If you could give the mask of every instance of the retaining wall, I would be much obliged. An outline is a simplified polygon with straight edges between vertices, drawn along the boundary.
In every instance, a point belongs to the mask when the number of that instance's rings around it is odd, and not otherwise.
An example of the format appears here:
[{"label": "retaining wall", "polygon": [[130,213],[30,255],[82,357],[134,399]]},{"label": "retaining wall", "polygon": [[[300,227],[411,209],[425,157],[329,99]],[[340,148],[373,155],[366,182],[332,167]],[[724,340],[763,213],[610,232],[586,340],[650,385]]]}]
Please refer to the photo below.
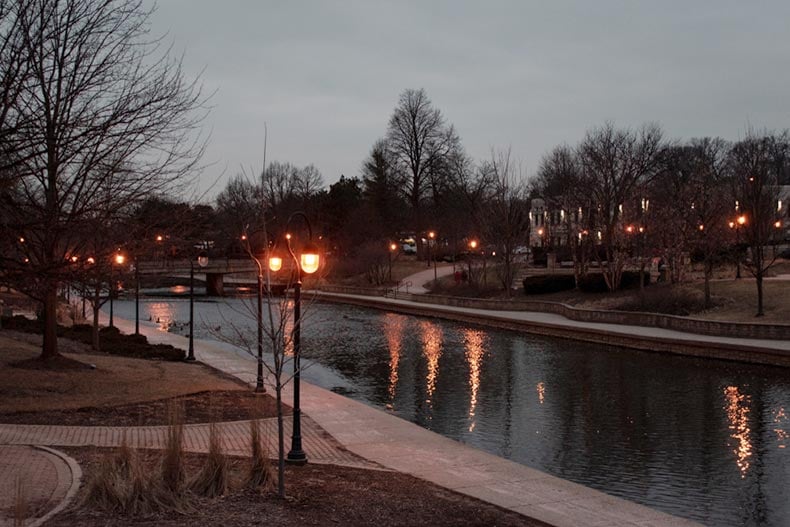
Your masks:
[{"label": "retaining wall", "polygon": [[347,294],[394,297],[416,302],[476,309],[483,309],[497,311],[526,311],[550,313],[560,315],[575,321],[654,327],[704,335],[740,338],[790,340],[790,324],[771,324],[726,322],[650,313],[595,310],[577,308],[557,302],[521,300],[496,300],[434,295],[414,295],[381,288],[373,288],[334,286],[321,286],[323,291]]}]

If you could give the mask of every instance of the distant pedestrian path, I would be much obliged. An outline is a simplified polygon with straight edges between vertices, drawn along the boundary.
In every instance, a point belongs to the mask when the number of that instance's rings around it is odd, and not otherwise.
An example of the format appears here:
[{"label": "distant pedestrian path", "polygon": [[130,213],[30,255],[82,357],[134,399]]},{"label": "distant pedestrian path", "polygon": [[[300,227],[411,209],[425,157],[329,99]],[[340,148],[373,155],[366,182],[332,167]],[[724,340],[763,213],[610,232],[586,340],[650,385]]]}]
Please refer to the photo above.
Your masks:
[{"label": "distant pedestrian path", "polygon": [[434,280],[435,275],[437,279],[453,274],[455,266],[444,264],[437,265],[435,272],[433,267],[427,268],[423,271],[411,275],[405,278],[400,282],[403,284],[411,284],[408,288],[408,293],[415,294],[427,294],[432,292],[424,286]]}]

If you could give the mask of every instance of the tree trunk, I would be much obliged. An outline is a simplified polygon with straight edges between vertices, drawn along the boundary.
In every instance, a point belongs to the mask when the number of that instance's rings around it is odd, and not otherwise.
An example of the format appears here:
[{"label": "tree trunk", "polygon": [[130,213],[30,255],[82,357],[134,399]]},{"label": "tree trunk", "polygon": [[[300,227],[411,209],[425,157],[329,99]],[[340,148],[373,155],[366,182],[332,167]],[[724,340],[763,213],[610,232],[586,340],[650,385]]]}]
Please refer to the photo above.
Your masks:
[{"label": "tree trunk", "polygon": [[645,269],[646,265],[646,261],[644,258],[640,261],[639,274],[639,292],[640,308],[644,309],[645,305],[644,278]]},{"label": "tree trunk", "polygon": [[93,314],[93,321],[91,335],[91,346],[94,351],[100,351],[99,330],[99,308],[98,304],[94,304],[92,308]]},{"label": "tree trunk", "polygon": [[758,299],[757,304],[757,311],[756,316],[760,317],[764,316],[763,303],[763,271],[761,270],[756,273],[757,295]]},{"label": "tree trunk", "polygon": [[284,477],[285,465],[284,436],[284,429],[282,404],[282,386],[278,377],[276,381],[276,398],[278,429],[278,496],[284,500],[286,496]]},{"label": "tree trunk", "polygon": [[711,306],[711,297],[710,280],[712,275],[713,267],[713,263],[709,260],[705,261],[704,280],[704,305],[705,309],[709,309]]},{"label": "tree trunk", "polygon": [[44,327],[42,352],[41,359],[45,360],[49,360],[59,355],[57,339],[57,309],[58,305],[57,292],[57,282],[49,281],[47,284],[47,290],[45,294],[43,315]]}]

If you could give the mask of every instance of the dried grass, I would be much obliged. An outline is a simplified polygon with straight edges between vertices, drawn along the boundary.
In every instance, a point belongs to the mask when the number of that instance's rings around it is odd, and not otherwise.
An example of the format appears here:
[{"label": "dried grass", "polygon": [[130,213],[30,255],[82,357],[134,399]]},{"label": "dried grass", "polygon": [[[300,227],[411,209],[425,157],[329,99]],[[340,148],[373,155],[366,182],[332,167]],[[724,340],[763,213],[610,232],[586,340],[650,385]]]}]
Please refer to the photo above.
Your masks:
[{"label": "dried grass", "polygon": [[230,476],[230,464],[227,456],[223,453],[222,440],[219,430],[216,423],[211,423],[209,430],[209,446],[207,458],[200,471],[189,483],[189,489],[197,495],[211,498],[225,495],[231,489]]},{"label": "dried grass", "polygon": [[23,527],[27,522],[29,512],[28,509],[28,502],[26,490],[23,484],[22,479],[18,474],[15,481],[14,515],[14,527]]},{"label": "dried grass", "polygon": [[152,492],[155,487],[146,475],[146,470],[136,451],[128,447],[125,437],[118,451],[112,455],[105,456],[100,463],[98,468],[87,481],[83,503],[103,510],[135,515],[149,514],[157,509],[156,491]]},{"label": "dried grass", "polygon": [[251,462],[246,483],[247,485],[258,489],[262,492],[266,492],[273,489],[275,485],[275,474],[269,459],[269,452],[268,445],[264,443],[260,428],[261,425],[259,420],[255,419],[250,422]]},{"label": "dried grass", "polygon": [[184,413],[184,407],[182,402],[172,401],[168,406],[168,422],[166,442],[161,465],[161,479],[165,491],[175,494],[179,493],[185,480],[183,441]]}]

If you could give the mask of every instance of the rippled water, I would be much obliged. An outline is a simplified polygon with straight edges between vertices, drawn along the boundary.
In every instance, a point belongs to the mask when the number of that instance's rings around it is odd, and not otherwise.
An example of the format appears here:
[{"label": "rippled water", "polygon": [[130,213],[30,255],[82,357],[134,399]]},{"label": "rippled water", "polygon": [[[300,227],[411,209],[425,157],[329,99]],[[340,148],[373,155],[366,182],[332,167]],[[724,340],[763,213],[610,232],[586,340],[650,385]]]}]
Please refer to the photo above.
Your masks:
[{"label": "rippled water", "polygon": [[[547,338],[340,305],[316,304],[310,306],[303,328],[303,354],[315,362],[303,375],[310,381],[393,412],[428,429],[498,455],[599,490],[713,526],[790,525],[790,460],[789,445],[790,371],[783,369],[655,354]],[[254,335],[254,324],[238,313],[243,300],[229,299],[224,303],[196,303],[196,319],[216,329],[232,318]],[[188,305],[184,300],[144,301],[141,310],[144,319],[187,321]],[[132,302],[119,302],[116,313],[127,318],[135,316]],[[197,329],[196,337],[211,338],[205,330]]]}]

